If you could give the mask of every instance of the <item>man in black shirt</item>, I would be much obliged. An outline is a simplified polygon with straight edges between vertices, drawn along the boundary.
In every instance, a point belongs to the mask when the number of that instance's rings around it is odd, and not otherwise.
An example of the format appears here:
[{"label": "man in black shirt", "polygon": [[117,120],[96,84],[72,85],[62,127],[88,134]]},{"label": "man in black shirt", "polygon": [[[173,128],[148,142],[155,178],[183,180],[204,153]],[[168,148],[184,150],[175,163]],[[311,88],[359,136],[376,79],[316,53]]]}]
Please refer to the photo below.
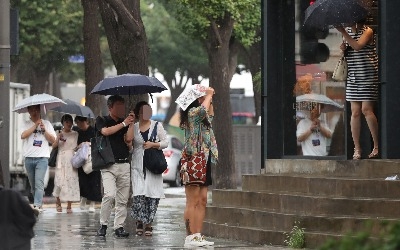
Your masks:
[{"label": "man in black shirt", "polygon": [[115,208],[114,228],[116,237],[127,237],[130,235],[123,228],[127,214],[127,204],[129,196],[130,182],[130,165],[128,160],[129,154],[128,144],[130,144],[133,138],[133,126],[129,126],[134,123],[134,117],[133,113],[129,114],[124,120],[125,109],[124,100],[121,96],[115,95],[109,97],[107,103],[109,110],[109,116],[96,118],[96,126],[103,136],[108,136],[115,159],[115,163],[109,167],[101,170],[104,193],[101,204],[100,219],[101,226],[97,232],[98,236],[105,236],[109,219],[111,212],[112,206],[115,200]]}]

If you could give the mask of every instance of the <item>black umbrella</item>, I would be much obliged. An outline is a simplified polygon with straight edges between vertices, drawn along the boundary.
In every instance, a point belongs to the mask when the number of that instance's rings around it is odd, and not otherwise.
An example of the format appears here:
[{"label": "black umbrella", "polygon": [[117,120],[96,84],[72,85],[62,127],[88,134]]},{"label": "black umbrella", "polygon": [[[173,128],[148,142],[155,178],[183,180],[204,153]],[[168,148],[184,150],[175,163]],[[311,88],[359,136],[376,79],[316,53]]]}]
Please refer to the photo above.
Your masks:
[{"label": "black umbrella", "polygon": [[142,75],[138,74],[124,74],[105,78],[99,82],[93,89],[90,94],[113,95],[132,95],[145,94],[156,93],[161,92],[168,89],[156,78]]},{"label": "black umbrella", "polygon": [[57,107],[53,108],[50,110],[55,111],[61,113],[74,114],[78,116],[86,117],[91,118],[95,118],[95,116],[91,109],[89,107],[85,106],[82,105],[74,101],[67,99],[66,99],[63,101],[67,104]]},{"label": "black umbrella", "polygon": [[304,26],[317,28],[321,29],[330,28],[337,26],[350,26],[363,19],[367,17],[371,4],[371,0],[317,0],[316,2],[308,7],[305,12]]}]

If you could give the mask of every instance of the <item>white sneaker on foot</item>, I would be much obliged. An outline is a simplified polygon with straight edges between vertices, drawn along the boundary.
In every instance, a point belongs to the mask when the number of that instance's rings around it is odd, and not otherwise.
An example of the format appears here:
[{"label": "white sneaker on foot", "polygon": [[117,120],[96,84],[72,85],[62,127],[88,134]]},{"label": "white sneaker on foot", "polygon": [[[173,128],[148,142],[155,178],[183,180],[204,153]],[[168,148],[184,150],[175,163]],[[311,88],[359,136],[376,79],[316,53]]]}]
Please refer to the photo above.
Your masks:
[{"label": "white sneaker on foot", "polygon": [[213,246],[214,244],[214,242],[208,241],[206,240],[204,235],[201,236],[202,241],[207,245],[205,246]]},{"label": "white sneaker on foot", "polygon": [[84,196],[83,198],[82,196],[80,204],[80,209],[82,210],[86,210],[86,204],[87,200]]},{"label": "white sneaker on foot", "polygon": [[199,247],[206,246],[206,243],[202,241],[201,237],[195,234],[194,234],[186,237],[184,247]]},{"label": "white sneaker on foot", "polygon": [[90,213],[95,213],[95,203],[93,200],[90,204],[90,206],[88,210]]}]

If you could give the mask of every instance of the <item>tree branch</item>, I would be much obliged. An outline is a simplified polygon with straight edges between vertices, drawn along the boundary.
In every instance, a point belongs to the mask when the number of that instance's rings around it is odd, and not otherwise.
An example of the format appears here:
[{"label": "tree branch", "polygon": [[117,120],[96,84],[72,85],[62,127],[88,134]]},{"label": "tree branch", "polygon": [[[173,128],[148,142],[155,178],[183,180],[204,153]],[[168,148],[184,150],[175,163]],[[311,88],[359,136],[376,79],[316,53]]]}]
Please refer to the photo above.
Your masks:
[{"label": "tree branch", "polygon": [[117,14],[120,19],[121,22],[126,29],[137,36],[140,36],[142,29],[138,21],[139,20],[134,19],[133,15],[132,15],[121,0],[103,0],[108,3]]},{"label": "tree branch", "polygon": [[218,43],[217,46],[218,47],[220,47],[222,43],[222,41],[217,25],[214,19],[211,19],[211,23],[212,29],[214,33]]}]

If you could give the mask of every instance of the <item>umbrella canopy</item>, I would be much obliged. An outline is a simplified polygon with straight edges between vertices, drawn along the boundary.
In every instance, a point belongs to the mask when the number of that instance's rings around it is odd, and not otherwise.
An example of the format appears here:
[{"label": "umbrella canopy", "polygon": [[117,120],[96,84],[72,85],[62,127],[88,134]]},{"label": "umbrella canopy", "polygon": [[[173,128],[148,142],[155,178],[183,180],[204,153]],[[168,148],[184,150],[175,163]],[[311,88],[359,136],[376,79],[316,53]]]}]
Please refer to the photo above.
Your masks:
[{"label": "umbrella canopy", "polygon": [[367,16],[371,5],[371,0],[317,0],[316,2],[308,7],[305,12],[304,26],[311,27],[320,28],[318,29],[332,28],[336,26],[350,26],[363,19]]},{"label": "umbrella canopy", "polygon": [[63,100],[65,101],[66,105],[59,106],[51,109],[53,111],[55,111],[61,113],[73,114],[79,116],[90,118],[95,118],[95,116],[93,112],[89,107],[81,105],[81,104],[71,100],[67,99]]},{"label": "umbrella canopy", "polygon": [[20,113],[24,113],[28,112],[28,107],[31,106],[37,105],[41,105],[41,107],[46,113],[46,109],[49,109],[57,107],[66,104],[64,101],[54,96],[48,94],[42,93],[44,94],[37,94],[26,98],[16,105],[12,111],[15,112]]},{"label": "umbrella canopy", "polygon": [[326,112],[341,111],[344,107],[338,103],[329,98],[326,95],[311,93],[310,94],[306,94],[302,95],[296,97],[296,103],[300,103],[301,104],[297,106],[298,110],[308,110],[310,111],[314,105],[312,104],[323,104],[323,106],[321,110],[321,112]]},{"label": "umbrella canopy", "polygon": [[159,80],[153,77],[146,76],[138,74],[124,74],[105,78],[99,82],[93,89],[90,94],[113,95],[134,95],[143,94],[156,93],[161,92],[167,89]]}]

